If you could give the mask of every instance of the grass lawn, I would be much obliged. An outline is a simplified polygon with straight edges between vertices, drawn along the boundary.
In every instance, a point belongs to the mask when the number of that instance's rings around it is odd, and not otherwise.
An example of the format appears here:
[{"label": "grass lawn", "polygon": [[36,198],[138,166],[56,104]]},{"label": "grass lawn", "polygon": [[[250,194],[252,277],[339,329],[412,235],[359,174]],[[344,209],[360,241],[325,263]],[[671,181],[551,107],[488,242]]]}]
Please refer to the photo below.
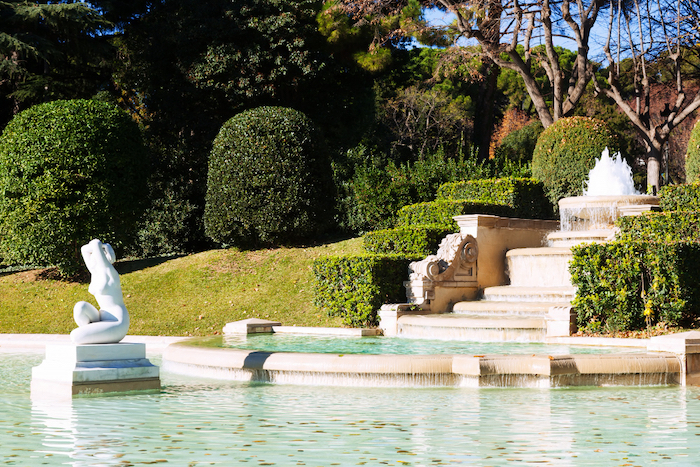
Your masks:
[{"label": "grass lawn", "polygon": [[[129,335],[199,336],[219,333],[227,322],[254,317],[280,321],[284,325],[315,326],[342,326],[342,319],[329,317],[312,305],[312,260],[326,255],[360,253],[362,240],[357,238],[310,248],[285,248],[249,251],[229,250],[213,250],[172,259],[148,260],[118,263],[124,298],[131,320]],[[26,271],[0,275],[0,333],[68,333],[76,327],[71,313],[75,302],[83,300],[96,304],[88,289],[88,284],[47,279],[42,271]]]}]

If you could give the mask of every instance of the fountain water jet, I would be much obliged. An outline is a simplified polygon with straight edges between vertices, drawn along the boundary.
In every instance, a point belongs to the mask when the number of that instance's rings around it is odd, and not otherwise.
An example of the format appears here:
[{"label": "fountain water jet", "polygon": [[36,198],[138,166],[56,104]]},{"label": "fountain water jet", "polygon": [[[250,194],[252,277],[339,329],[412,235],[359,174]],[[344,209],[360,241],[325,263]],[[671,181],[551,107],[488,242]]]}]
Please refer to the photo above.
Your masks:
[{"label": "fountain water jet", "polygon": [[607,147],[589,174],[589,181],[583,191],[583,196],[563,198],[559,202],[562,232],[579,231],[604,230],[612,229],[617,218],[623,215],[635,214],[652,209],[660,203],[658,197],[640,194],[634,187],[631,169],[618,152],[611,158]]}]

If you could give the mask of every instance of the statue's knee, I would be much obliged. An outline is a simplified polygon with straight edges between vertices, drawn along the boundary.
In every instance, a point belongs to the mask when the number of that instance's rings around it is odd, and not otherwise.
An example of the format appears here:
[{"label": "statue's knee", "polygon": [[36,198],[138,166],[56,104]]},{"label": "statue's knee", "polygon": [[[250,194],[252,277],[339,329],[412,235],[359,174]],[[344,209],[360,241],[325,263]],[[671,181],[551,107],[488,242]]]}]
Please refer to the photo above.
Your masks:
[{"label": "statue's knee", "polygon": [[81,301],[75,304],[73,312],[75,321],[78,326],[83,326],[93,322],[100,321],[100,316],[99,311],[94,306],[89,303],[84,301]]}]

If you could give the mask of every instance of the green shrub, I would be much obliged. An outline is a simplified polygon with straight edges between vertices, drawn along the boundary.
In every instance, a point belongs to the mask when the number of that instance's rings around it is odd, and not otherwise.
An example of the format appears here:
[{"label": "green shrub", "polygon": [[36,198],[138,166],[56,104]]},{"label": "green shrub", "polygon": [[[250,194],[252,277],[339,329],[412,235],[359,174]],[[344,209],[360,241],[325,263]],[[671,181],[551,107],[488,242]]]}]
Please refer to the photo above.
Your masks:
[{"label": "green shrub", "polygon": [[461,200],[440,200],[421,203],[405,206],[398,211],[397,226],[405,226],[429,224],[437,224],[442,225],[454,232],[458,231],[458,227],[456,223],[452,218],[455,216],[469,214],[480,214],[493,215],[507,217],[515,217],[515,210],[510,206],[499,204],[494,204]]},{"label": "green shrub", "polygon": [[700,242],[700,211],[671,211],[669,212],[655,212],[637,216],[627,216],[619,218],[616,223],[620,230],[616,238],[621,241],[637,241],[664,242],[689,241]]},{"label": "green shrub", "polygon": [[353,256],[333,256],[321,258],[314,261],[313,270],[315,278],[314,291],[314,304],[324,310],[331,316],[342,316],[345,324],[352,326],[374,326],[378,324],[377,312],[382,304],[406,301],[403,281],[408,279],[408,264],[423,258],[397,255],[355,255]]},{"label": "green shrub", "polygon": [[660,201],[660,206],[663,211],[700,211],[700,182],[687,185],[670,185],[662,187],[659,193]]},{"label": "green shrub", "polygon": [[441,151],[429,154],[422,160],[397,164],[391,161],[384,165],[379,162],[383,158],[369,156],[365,147],[357,149],[360,153],[351,155],[355,158],[359,155],[376,160],[371,163],[361,163],[355,169],[350,182],[345,184],[339,210],[344,218],[340,222],[348,230],[355,232],[365,232],[373,230],[392,228],[395,224],[398,210],[405,205],[433,200],[440,184],[450,181],[492,176],[492,168],[486,164],[477,162],[475,158],[463,158],[457,159],[449,158]]},{"label": "green shrub", "polygon": [[686,154],[685,164],[686,180],[687,183],[694,183],[700,181],[700,121],[698,121],[693,128],[689,139]]},{"label": "green shrub", "polygon": [[535,179],[527,178],[502,178],[494,179],[454,182],[443,184],[438,191],[438,199],[461,200],[466,200],[483,203],[507,205],[514,209],[514,216],[526,218],[549,219],[553,216],[552,206],[544,193],[544,185]]},{"label": "green shrub", "polygon": [[214,141],[210,159],[204,218],[206,235],[223,244],[247,245],[283,243],[301,240],[321,231],[328,221],[334,196],[332,188],[330,162],[320,136],[310,120],[303,114],[293,109],[278,107],[261,107],[238,114],[225,123]]},{"label": "green shrub", "polygon": [[437,225],[413,225],[375,231],[368,233],[363,236],[363,249],[369,253],[380,254],[397,254],[413,256],[427,256],[435,253],[442,239],[447,235],[456,231],[443,225],[435,224]]},{"label": "green shrub", "polygon": [[696,267],[700,259],[700,243],[689,241],[665,242],[623,242],[617,241],[606,244],[590,244],[574,247],[570,269],[573,285],[577,286],[577,295],[572,303],[578,314],[579,327],[590,331],[607,330],[636,330],[659,323],[670,325],[696,326],[700,315],[700,270]]},{"label": "green shrub", "polygon": [[6,127],[0,140],[0,251],[6,262],[56,266],[66,275],[76,272],[82,263],[79,253],[80,246],[95,238],[111,243],[116,250],[132,243],[146,194],[146,180],[149,170],[147,153],[138,127],[126,113],[107,103],[87,100],[69,100],[40,104],[18,114]]},{"label": "green shrub", "polygon": [[583,186],[591,169],[595,166],[596,159],[600,157],[603,150],[608,147],[612,153],[618,151],[618,143],[605,122],[585,117],[571,117],[558,120],[547,128],[539,137],[533,154],[532,167],[533,177],[542,181],[545,187],[547,195],[552,203],[556,207],[559,199],[571,196],[578,196],[582,194]]},{"label": "green shrub", "polygon": [[540,121],[535,120],[522,128],[514,131],[505,136],[501,141],[496,151],[497,156],[504,157],[512,160],[521,161],[527,161],[532,160],[533,153],[538,139],[544,128]]}]

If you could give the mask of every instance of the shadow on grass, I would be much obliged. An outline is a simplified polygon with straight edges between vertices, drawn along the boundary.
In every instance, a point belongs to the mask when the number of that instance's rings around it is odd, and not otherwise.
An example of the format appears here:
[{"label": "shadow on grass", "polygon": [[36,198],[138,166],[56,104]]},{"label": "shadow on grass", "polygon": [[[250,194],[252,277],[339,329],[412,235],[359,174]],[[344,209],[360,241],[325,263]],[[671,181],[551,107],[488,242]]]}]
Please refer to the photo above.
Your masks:
[{"label": "shadow on grass", "polygon": [[[23,274],[28,279],[34,281],[61,281],[77,283],[89,283],[91,279],[89,272],[86,270],[82,270],[76,274],[70,277],[61,276],[56,267],[44,268],[37,266],[8,266],[0,265],[0,277],[13,274]],[[114,264],[115,268],[120,275],[129,273],[141,270],[161,264],[171,260],[186,256],[184,253],[175,255],[131,260],[119,261]]]},{"label": "shadow on grass", "polygon": [[187,256],[184,254],[174,254],[176,255],[131,260],[119,261],[114,264],[115,268],[120,275],[138,271],[165,263],[172,260]]}]

